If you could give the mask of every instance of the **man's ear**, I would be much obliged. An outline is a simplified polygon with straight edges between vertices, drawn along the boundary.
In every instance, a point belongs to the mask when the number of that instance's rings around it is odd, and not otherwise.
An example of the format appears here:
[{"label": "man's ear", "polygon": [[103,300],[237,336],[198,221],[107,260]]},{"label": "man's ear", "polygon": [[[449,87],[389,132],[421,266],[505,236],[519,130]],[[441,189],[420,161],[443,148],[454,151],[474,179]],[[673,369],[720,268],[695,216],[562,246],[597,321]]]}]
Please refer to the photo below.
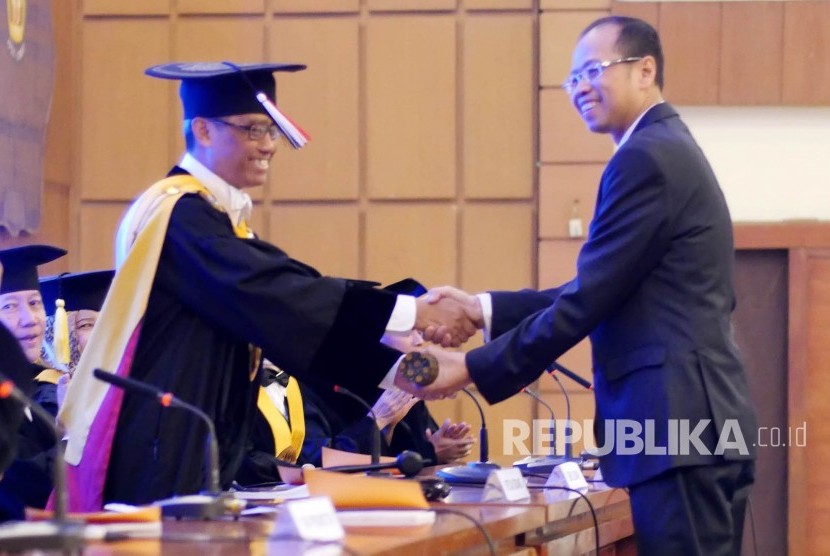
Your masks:
[{"label": "man's ear", "polygon": [[206,147],[210,146],[211,142],[211,129],[206,119],[201,117],[196,117],[192,119],[190,124],[193,137],[196,143],[201,146]]},{"label": "man's ear", "polygon": [[653,56],[648,55],[644,57],[640,64],[639,80],[641,86],[645,88],[654,85],[656,81],[657,73],[656,61]]}]

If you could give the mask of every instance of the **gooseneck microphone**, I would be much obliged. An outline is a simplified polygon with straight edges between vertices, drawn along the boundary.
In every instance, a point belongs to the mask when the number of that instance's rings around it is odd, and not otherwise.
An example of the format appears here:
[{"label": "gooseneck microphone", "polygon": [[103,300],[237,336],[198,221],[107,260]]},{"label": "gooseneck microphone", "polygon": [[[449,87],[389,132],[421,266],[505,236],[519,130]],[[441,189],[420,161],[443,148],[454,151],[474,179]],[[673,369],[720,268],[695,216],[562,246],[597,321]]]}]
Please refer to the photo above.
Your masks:
[{"label": "gooseneck microphone", "polygon": [[537,393],[528,388],[524,388],[522,391],[534,399],[548,410],[550,414],[552,427],[551,430],[551,438],[552,442],[550,455],[556,456],[556,421],[554,412],[551,406],[543,400],[541,396]]},{"label": "gooseneck microphone", "polygon": [[460,390],[465,393],[473,401],[477,408],[481,417],[480,438],[480,456],[478,462],[469,462],[465,465],[452,466],[444,468],[436,472],[435,474],[449,483],[466,483],[481,484],[486,483],[488,476],[493,471],[502,468],[495,463],[489,462],[489,442],[487,429],[483,410],[477,398],[469,391],[465,388]]},{"label": "gooseneck microphone", "polygon": [[553,376],[555,371],[558,371],[585,388],[591,390],[593,385],[588,381],[572,371],[571,371],[559,363],[554,361],[546,371]]},{"label": "gooseneck microphone", "polygon": [[218,444],[214,425],[210,417],[197,407],[181,400],[172,394],[140,381],[133,379],[116,375],[96,368],[92,374],[98,379],[113,385],[128,392],[151,398],[156,398],[163,407],[179,407],[191,412],[200,418],[205,424],[208,430],[206,442],[207,465],[205,480],[205,489],[208,494],[217,495],[221,492],[219,477]]},{"label": "gooseneck microphone", "polygon": [[326,471],[334,471],[347,473],[351,473],[373,471],[389,469],[398,469],[405,477],[410,478],[415,476],[423,469],[424,461],[421,455],[417,452],[409,450],[405,450],[399,454],[394,462],[380,463],[375,463],[364,465],[347,465],[321,468]]},{"label": "gooseneck microphone", "polygon": [[377,417],[372,407],[361,397],[355,394],[346,388],[334,384],[333,389],[334,392],[345,395],[355,400],[366,408],[371,416],[373,424],[372,431],[372,441],[370,449],[370,460],[372,465],[378,465],[380,460],[381,434],[377,421]]},{"label": "gooseneck microphone", "polygon": [[205,423],[207,428],[206,449],[205,492],[200,496],[187,496],[175,497],[161,502],[163,516],[206,520],[219,517],[237,510],[233,507],[233,499],[222,494],[220,486],[218,448],[215,427],[210,417],[199,408],[176,397],[171,393],[162,391],[156,387],[134,379],[119,376],[100,369],[95,369],[92,374],[97,378],[129,393],[156,399],[164,407],[176,407],[181,408],[195,415]]},{"label": "gooseneck microphone", "polygon": [[56,448],[53,463],[54,507],[53,519],[46,522],[29,522],[11,523],[0,526],[0,547],[4,551],[14,552],[34,550],[49,550],[80,551],[84,544],[84,524],[67,520],[66,516],[67,498],[67,490],[65,474],[64,447],[62,442],[63,434],[57,425],[53,416],[25,394],[0,371],[0,399],[13,399],[21,405],[20,412],[27,406],[33,417],[41,420],[54,435]]}]

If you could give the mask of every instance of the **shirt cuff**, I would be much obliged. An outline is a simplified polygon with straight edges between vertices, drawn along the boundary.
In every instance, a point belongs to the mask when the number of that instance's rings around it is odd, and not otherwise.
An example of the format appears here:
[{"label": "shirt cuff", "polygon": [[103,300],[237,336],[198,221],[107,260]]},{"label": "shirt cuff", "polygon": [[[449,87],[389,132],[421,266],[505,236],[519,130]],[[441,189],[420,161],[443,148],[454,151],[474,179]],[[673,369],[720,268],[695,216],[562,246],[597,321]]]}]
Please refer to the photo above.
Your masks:
[{"label": "shirt cuff", "polygon": [[378,385],[379,388],[386,390],[394,388],[394,380],[399,366],[401,362],[405,356],[405,354],[400,356],[393,366],[390,369],[386,375]]},{"label": "shirt cuff", "polygon": [[415,297],[404,295],[398,295],[394,308],[386,327],[386,332],[391,332],[404,333],[409,332],[415,327],[417,312]]},{"label": "shirt cuff", "polygon": [[485,343],[490,341],[492,324],[492,296],[488,293],[482,293],[476,295],[481,306],[484,324],[483,335]]}]

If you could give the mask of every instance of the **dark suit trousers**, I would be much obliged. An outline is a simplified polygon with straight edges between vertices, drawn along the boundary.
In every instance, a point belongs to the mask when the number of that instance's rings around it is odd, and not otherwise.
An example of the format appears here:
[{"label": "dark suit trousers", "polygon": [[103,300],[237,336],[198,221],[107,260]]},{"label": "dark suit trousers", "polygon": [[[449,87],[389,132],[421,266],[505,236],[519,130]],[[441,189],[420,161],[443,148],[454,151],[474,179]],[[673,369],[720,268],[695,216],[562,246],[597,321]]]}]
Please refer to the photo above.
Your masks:
[{"label": "dark suit trousers", "polygon": [[754,479],[754,461],[737,461],[713,465],[682,467],[672,469],[653,478],[628,488],[639,556],[665,555],[714,556],[736,556],[740,555],[745,511],[750,488]]}]

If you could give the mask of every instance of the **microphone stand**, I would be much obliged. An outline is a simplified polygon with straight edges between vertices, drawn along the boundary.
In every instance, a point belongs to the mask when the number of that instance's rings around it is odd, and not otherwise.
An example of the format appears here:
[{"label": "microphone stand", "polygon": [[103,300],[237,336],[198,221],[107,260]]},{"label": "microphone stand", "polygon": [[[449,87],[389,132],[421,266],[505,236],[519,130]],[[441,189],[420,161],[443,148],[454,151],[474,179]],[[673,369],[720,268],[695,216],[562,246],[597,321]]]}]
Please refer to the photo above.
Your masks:
[{"label": "microphone stand", "polygon": [[[556,370],[560,372],[587,389],[592,389],[591,383],[555,361],[546,370],[556,382],[562,393],[566,404],[566,427],[564,439],[565,447],[565,456],[555,456],[555,435],[554,439],[554,454],[535,458],[525,458],[514,463],[514,467],[519,468],[523,474],[548,474],[559,464],[572,461],[581,462],[580,458],[573,457],[572,450],[572,435],[568,433],[571,428],[571,411],[569,395],[556,374]],[[545,405],[553,413],[549,406],[538,397],[529,391],[524,391]]]},{"label": "microphone stand", "polygon": [[437,476],[443,479],[448,483],[467,483],[484,484],[492,471],[502,469],[499,465],[489,461],[489,447],[488,434],[484,414],[481,405],[473,394],[465,388],[460,390],[471,398],[475,404],[479,412],[481,420],[480,437],[480,456],[478,462],[469,462],[465,465],[446,467],[436,472]]},{"label": "microphone stand", "polygon": [[[336,385],[332,388],[334,392],[345,395],[353,399],[365,407],[371,417],[373,425],[372,430],[372,441],[370,449],[370,462],[373,466],[379,464],[381,447],[381,432],[377,422],[377,417],[372,407],[361,397],[341,386]],[[369,473],[381,475],[386,473]]]},{"label": "microphone stand", "polygon": [[209,416],[197,407],[177,398],[173,394],[137,380],[119,376],[96,368],[92,374],[97,378],[127,392],[157,399],[163,407],[177,407],[189,411],[205,423],[208,431],[206,437],[206,450],[205,491],[197,495],[175,496],[169,499],[156,502],[161,506],[163,516],[179,519],[210,520],[218,518],[230,513],[236,514],[243,508],[240,504],[238,508],[232,496],[221,491],[219,479],[218,444],[214,425]]},{"label": "microphone stand", "polygon": [[0,372],[0,399],[11,398],[19,402],[21,412],[24,407],[28,407],[32,415],[46,424],[56,438],[55,455],[53,462],[54,503],[55,507],[52,519],[45,522],[12,522],[0,526],[0,551],[16,552],[35,550],[59,550],[69,552],[80,551],[85,544],[84,535],[85,525],[81,522],[68,520],[66,516],[67,498],[67,491],[65,473],[64,448],[62,442],[63,434],[55,423],[54,417],[26,395]]}]

